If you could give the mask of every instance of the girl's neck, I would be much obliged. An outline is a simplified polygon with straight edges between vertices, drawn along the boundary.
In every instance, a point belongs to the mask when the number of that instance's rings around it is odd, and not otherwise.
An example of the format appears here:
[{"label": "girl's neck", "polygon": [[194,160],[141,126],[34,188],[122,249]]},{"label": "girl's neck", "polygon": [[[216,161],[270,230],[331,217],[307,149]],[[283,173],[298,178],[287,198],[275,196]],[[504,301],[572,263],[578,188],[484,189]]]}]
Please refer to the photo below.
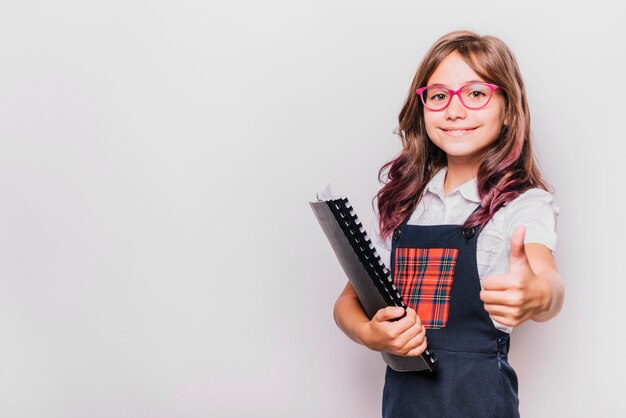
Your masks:
[{"label": "girl's neck", "polygon": [[444,182],[444,192],[446,196],[451,191],[475,177],[477,174],[478,165],[464,162],[460,163],[448,157],[447,171]]}]

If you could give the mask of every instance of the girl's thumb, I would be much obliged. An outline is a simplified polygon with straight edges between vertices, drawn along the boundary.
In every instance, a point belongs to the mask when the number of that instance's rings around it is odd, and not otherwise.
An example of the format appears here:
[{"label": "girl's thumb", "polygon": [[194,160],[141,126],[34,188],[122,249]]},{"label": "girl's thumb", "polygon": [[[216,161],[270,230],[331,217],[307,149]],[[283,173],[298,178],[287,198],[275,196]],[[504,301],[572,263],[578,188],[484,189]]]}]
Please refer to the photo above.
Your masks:
[{"label": "girl's thumb", "polygon": [[397,318],[403,315],[405,311],[404,308],[400,307],[395,307],[391,306],[393,307],[387,307],[383,309],[379,310],[379,311],[376,316],[377,316],[379,320],[384,321],[392,319]]}]

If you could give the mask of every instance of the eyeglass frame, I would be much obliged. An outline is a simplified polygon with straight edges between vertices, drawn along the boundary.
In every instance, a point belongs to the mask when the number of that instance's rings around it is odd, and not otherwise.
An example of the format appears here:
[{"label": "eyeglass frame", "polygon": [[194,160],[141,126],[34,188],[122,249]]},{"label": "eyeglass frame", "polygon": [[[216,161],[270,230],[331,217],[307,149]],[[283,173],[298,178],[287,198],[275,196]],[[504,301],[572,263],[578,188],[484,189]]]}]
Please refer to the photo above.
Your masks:
[{"label": "eyeglass frame", "polygon": [[[476,82],[463,85],[459,89],[455,90],[450,89],[444,86],[438,85],[431,85],[423,87],[416,89],[416,92],[420,98],[425,108],[429,109],[431,111],[442,111],[446,109],[450,104],[454,95],[457,95],[465,108],[472,110],[479,110],[485,108],[489,103],[493,95],[493,92],[497,90],[502,90],[502,87],[494,84],[481,82]],[[474,85],[484,85],[490,88],[490,95],[487,101],[483,106],[476,108],[472,108],[468,106],[464,103],[463,99],[460,94],[460,91],[467,87]],[[448,101],[445,106],[440,109],[432,109],[427,106],[423,97],[422,92],[429,88],[439,88],[447,90],[450,93]]]}]

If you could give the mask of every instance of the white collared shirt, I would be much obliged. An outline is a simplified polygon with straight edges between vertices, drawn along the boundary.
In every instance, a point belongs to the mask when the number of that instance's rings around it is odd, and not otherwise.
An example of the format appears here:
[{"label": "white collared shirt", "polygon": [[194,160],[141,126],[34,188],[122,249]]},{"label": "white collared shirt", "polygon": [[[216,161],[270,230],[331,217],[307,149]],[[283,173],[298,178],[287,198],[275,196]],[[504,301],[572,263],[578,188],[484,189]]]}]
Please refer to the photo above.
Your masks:
[{"label": "white collared shirt", "polygon": [[[545,245],[554,253],[556,249],[557,236],[556,231],[559,207],[554,195],[542,189],[534,188],[523,193],[496,212],[491,220],[487,222],[479,235],[477,243],[477,265],[480,280],[488,275],[508,273],[509,266],[510,240],[515,226],[522,225],[526,228],[524,243],[539,243]],[[451,191],[445,197],[444,182],[448,167],[444,167],[435,174],[425,188],[423,195],[407,224],[420,225],[463,224],[480,203],[477,187],[477,181],[475,177],[462,185]],[[390,267],[391,236],[384,243],[380,237],[377,217],[375,217],[370,228],[372,241],[386,266]],[[493,321],[495,326],[502,331],[510,333],[512,328]]]}]

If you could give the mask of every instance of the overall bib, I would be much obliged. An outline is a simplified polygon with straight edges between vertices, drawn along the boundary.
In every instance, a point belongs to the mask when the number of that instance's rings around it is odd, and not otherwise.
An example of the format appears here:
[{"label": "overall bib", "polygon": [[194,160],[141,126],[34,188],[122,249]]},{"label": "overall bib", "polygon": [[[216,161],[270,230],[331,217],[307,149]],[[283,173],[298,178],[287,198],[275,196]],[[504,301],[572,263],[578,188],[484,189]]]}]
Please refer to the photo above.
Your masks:
[{"label": "overall bib", "polygon": [[462,225],[407,225],[410,215],[393,233],[391,252],[391,271],[395,284],[401,291],[405,303],[417,311],[425,327],[428,344],[439,360],[439,367],[434,371],[396,372],[387,365],[382,406],[384,418],[403,418],[422,417],[431,418],[450,417],[505,418],[518,417],[518,386],[516,373],[508,362],[509,334],[496,329],[479,296],[481,288],[476,259],[477,238],[480,232],[479,228],[462,229]]}]

